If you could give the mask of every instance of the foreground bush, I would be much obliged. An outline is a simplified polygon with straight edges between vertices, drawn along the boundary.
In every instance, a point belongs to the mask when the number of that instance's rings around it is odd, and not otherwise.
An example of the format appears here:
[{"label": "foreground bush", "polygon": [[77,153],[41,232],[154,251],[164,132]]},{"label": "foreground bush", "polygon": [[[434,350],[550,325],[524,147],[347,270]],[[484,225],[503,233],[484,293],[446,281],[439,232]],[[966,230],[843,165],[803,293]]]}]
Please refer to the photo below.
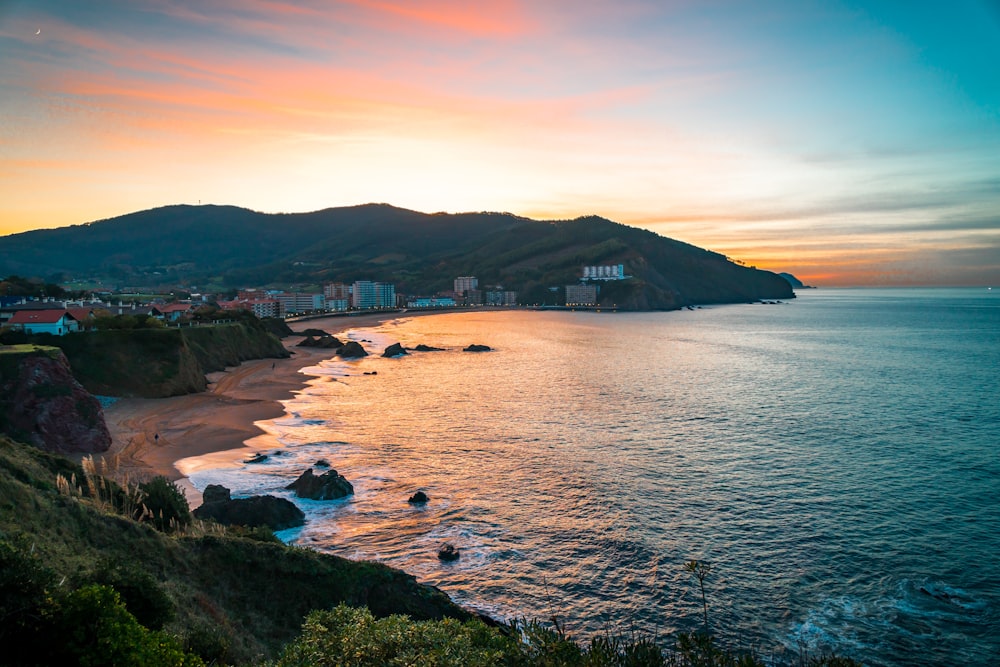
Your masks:
[{"label": "foreground bush", "polygon": [[106,586],[90,585],[73,592],[57,607],[54,617],[53,640],[60,640],[47,664],[112,665],[147,665],[189,667],[204,665],[199,657],[185,653],[176,639],[161,631],[151,631],[140,624],[128,611],[115,590]]},{"label": "foreground bush", "polygon": [[406,616],[396,615],[376,620],[368,609],[339,605],[331,611],[313,611],[306,619],[301,636],[286,647],[276,665],[280,667],[329,666],[357,667],[368,666],[421,665],[489,666],[511,664],[510,657],[518,652],[516,643],[478,620],[462,622],[452,619],[437,621],[413,621]]},{"label": "foreground bush", "polygon": [[162,476],[157,476],[148,482],[138,485],[141,493],[141,503],[145,510],[145,516],[151,520],[158,530],[169,532],[190,524],[192,519],[188,503],[184,494],[175,483]]},{"label": "foreground bush", "polygon": [[[680,634],[675,645],[665,650],[648,638],[605,635],[595,637],[586,648],[576,644],[558,627],[550,630],[536,622],[519,623],[503,628],[491,627],[478,620],[461,622],[451,619],[436,621],[415,621],[400,615],[375,620],[369,610],[341,605],[329,611],[317,611],[309,614],[299,638],[287,645],[274,667],[371,667],[415,665],[439,667],[519,666],[614,667],[760,667],[783,664],[772,660],[765,662],[752,653],[731,651],[719,646],[712,636],[702,633]],[[859,667],[858,663],[846,658],[825,656],[809,659],[800,657],[794,664],[800,667]]]}]

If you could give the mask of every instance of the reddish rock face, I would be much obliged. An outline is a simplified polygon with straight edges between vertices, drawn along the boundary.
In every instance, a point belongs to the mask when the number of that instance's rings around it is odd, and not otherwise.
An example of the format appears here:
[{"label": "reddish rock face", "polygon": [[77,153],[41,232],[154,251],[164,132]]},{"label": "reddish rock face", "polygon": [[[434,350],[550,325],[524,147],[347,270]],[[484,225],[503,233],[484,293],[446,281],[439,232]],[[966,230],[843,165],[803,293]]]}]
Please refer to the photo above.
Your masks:
[{"label": "reddish rock face", "polygon": [[17,365],[16,377],[0,377],[0,388],[4,395],[2,402],[4,428],[12,437],[29,442],[43,450],[56,453],[93,453],[104,452],[110,447],[111,437],[104,420],[103,412],[98,400],[81,386],[73,376],[65,356],[60,351],[55,358],[42,354],[26,354]]}]

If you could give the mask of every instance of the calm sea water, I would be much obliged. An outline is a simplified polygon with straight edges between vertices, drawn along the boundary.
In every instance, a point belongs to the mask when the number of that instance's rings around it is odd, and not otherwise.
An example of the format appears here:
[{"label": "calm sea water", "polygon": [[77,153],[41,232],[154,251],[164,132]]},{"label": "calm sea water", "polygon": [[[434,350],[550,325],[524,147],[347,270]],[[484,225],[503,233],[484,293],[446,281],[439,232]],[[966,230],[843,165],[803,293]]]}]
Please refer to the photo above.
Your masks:
[{"label": "calm sea water", "polygon": [[[324,362],[306,372],[318,376],[301,395],[287,403],[288,416],[265,425],[287,446],[265,464],[197,472],[195,486],[222,482],[239,494],[275,493],[321,456],[356,486],[353,498],[329,503],[295,500],[309,515],[306,527],[281,534],[290,542],[358,559],[379,559],[444,589],[454,600],[497,617],[559,618],[580,639],[610,626],[665,634],[698,628],[703,621],[700,592],[681,566],[690,559],[708,560],[714,568],[706,583],[710,625],[727,640],[784,657],[830,649],[875,664],[1000,664],[1000,289],[805,290],[786,304],[722,306],[666,313],[483,312],[400,319],[378,328],[349,333],[377,355],[391,342],[447,348],[403,357]],[[461,560],[442,564],[435,551],[445,540],[461,548]],[[425,507],[410,507],[405,499],[419,488],[432,498]],[[464,353],[470,342],[490,345],[492,353]]]}]

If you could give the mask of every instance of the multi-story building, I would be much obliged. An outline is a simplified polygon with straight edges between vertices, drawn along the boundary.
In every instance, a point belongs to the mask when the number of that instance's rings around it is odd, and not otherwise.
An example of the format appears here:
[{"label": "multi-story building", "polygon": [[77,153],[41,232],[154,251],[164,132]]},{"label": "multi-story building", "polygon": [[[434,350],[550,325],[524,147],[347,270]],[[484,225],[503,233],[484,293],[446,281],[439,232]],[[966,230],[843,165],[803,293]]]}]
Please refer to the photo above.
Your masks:
[{"label": "multi-story building", "polygon": [[397,301],[394,284],[388,283],[376,283],[376,289],[378,294],[379,308],[397,308]]},{"label": "multi-story building", "polygon": [[256,299],[238,299],[230,301],[219,301],[218,306],[224,310],[247,310],[251,312],[259,318],[284,318],[286,314],[283,303],[275,298],[267,299],[260,298]]},{"label": "multi-story building", "polygon": [[406,304],[408,308],[431,308],[454,307],[458,304],[453,297],[413,297]]},{"label": "multi-story building", "polygon": [[351,302],[349,298],[343,298],[333,299],[327,298],[326,303],[327,310],[335,312],[343,312],[349,310]]},{"label": "multi-story building", "polygon": [[326,308],[326,301],[322,293],[308,293],[286,292],[285,293],[275,294],[272,298],[280,302],[284,308],[286,314],[293,314],[325,310]]},{"label": "multi-story building", "polygon": [[615,265],[583,266],[583,280],[622,280],[626,278],[623,264]]},{"label": "multi-story building", "polygon": [[278,318],[283,319],[286,313],[282,303],[276,299],[256,299],[247,301],[246,303],[250,310],[259,318]]},{"label": "multi-story building", "polygon": [[593,306],[597,304],[598,286],[593,284],[577,284],[573,285],[566,285],[565,289],[567,306]]},{"label": "multi-story building", "polygon": [[478,279],[473,276],[462,276],[454,279],[454,292],[461,295],[470,290],[474,290],[478,288]]},{"label": "multi-story building", "polygon": [[486,304],[493,306],[510,306],[517,305],[517,291],[492,290],[486,292]]},{"label": "multi-story building", "polygon": [[482,305],[484,302],[483,291],[478,289],[470,289],[465,291],[465,304],[471,306]]},{"label": "multi-story building", "polygon": [[323,289],[324,295],[328,301],[342,300],[349,301],[351,296],[351,287],[344,283],[329,283],[324,285]]},{"label": "multi-story building", "polygon": [[369,281],[357,281],[353,284],[352,295],[352,306],[356,309],[369,309],[396,308],[395,284]]}]

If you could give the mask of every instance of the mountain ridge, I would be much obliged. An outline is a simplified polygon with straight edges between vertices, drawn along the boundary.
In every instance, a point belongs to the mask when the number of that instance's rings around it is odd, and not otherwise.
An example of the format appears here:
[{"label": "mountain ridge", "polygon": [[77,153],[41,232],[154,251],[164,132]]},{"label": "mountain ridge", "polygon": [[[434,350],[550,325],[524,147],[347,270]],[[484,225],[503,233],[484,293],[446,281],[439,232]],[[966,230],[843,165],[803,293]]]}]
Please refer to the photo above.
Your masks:
[{"label": "mountain ridge", "polygon": [[578,282],[583,265],[624,264],[632,280],[602,284],[601,303],[627,309],[673,309],[695,304],[739,302],[795,296],[785,280],[772,273],[735,264],[718,253],[593,215],[566,220],[537,220],[499,212],[424,213],[379,202],[300,213],[263,213],[236,206],[175,204],[52,230],[38,230],[0,237],[0,273],[100,279],[127,285],[203,285],[226,289],[250,286],[303,285],[371,279],[396,283],[398,293],[425,294],[448,290],[455,276],[476,274],[481,285],[500,285],[520,292],[523,303],[541,302],[550,297],[549,288]]}]

